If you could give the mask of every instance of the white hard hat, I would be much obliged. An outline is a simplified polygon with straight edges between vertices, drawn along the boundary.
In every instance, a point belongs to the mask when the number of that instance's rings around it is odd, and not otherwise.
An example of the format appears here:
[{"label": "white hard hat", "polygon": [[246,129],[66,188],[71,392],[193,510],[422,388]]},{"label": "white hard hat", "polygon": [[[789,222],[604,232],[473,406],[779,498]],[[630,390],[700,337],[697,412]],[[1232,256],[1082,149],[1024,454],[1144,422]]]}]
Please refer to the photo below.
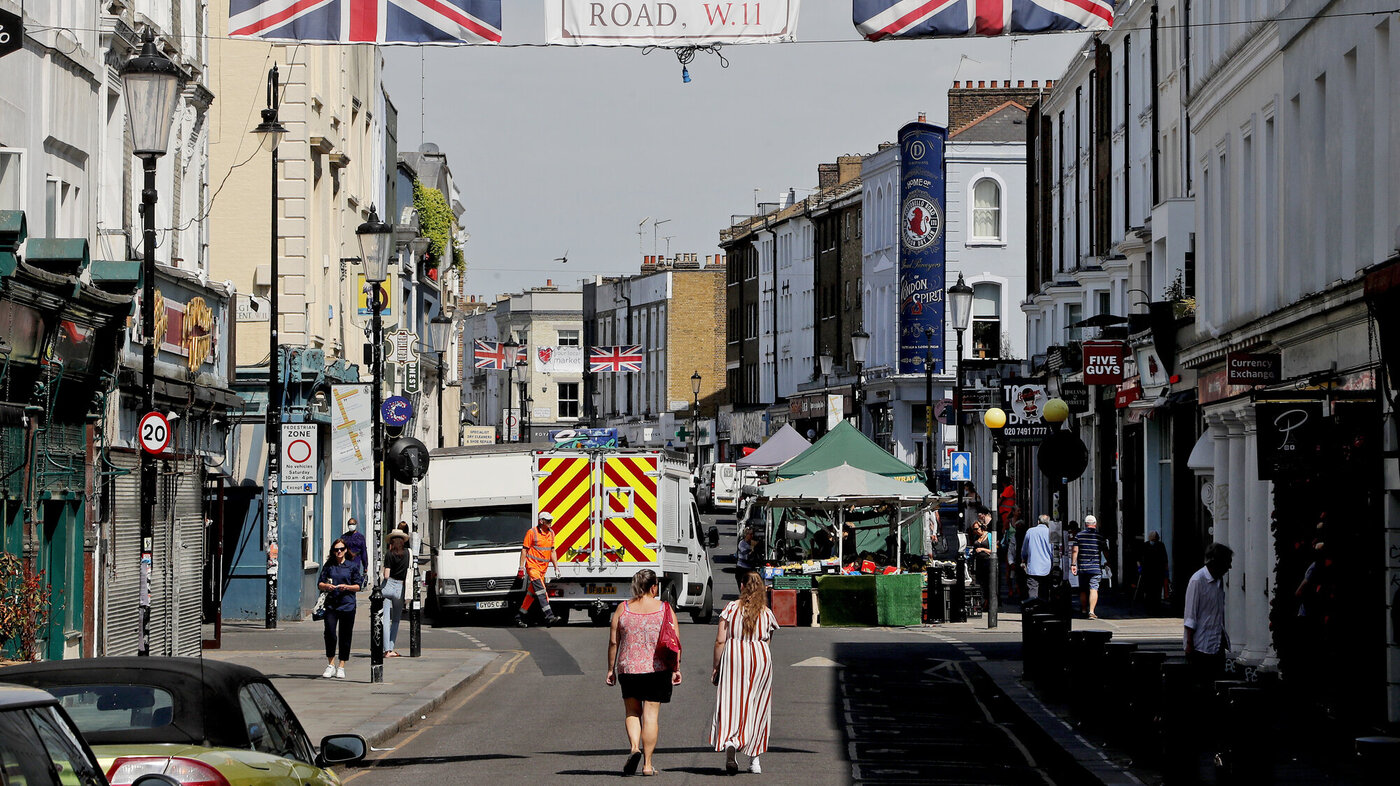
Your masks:
[{"label": "white hard hat", "polygon": [[552,522],[554,518],[552,514],[548,511],[544,511],[539,514],[539,520]]}]

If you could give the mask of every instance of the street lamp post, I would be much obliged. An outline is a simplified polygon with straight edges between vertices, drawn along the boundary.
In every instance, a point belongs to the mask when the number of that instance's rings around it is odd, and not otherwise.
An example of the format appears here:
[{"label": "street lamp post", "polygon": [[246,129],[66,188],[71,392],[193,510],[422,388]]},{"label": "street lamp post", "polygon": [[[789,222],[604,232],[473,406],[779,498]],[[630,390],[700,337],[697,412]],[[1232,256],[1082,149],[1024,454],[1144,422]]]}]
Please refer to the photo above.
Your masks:
[{"label": "street lamp post", "polygon": [[855,400],[853,404],[853,411],[857,428],[863,432],[863,425],[862,408],[865,396],[864,386],[865,382],[863,368],[866,361],[870,335],[862,329],[857,329],[851,336],[851,346],[852,358],[856,366],[856,375]]},{"label": "street lamp post", "polygon": [[278,189],[278,146],[288,131],[279,121],[279,69],[275,66],[268,72],[266,106],[261,112],[262,121],[253,131],[259,138],[261,146],[270,152],[271,168],[269,296],[269,367],[267,385],[267,416],[266,423],[267,465],[266,524],[268,532],[265,628],[274,630],[278,624],[278,606],[280,471],[282,408],[284,393],[280,367],[279,306],[280,272],[279,268]]},{"label": "street lamp post", "polygon": [[512,336],[503,345],[505,355],[503,362],[506,366],[507,375],[506,398],[503,408],[504,413],[502,421],[505,432],[503,442],[518,442],[520,424],[517,419],[515,431],[512,431],[510,421],[514,411],[511,402],[514,394],[513,385],[513,374],[520,345]]},{"label": "street lamp post", "polygon": [[[382,537],[385,505],[384,428],[381,414],[383,365],[382,311],[389,297],[382,284],[388,279],[389,260],[394,246],[392,225],[381,221],[373,205],[366,221],[357,228],[356,232],[361,248],[372,313],[372,375],[371,408],[374,421],[372,432],[372,451],[375,470],[371,530],[375,538]],[[381,614],[383,599],[378,583],[374,581],[371,593],[371,683],[383,682],[383,627]]]},{"label": "street lamp post", "polygon": [[690,378],[693,396],[692,419],[691,432],[689,440],[693,445],[693,468],[698,471],[700,463],[698,435],[699,403],[699,397],[701,386],[702,378],[697,369]]},{"label": "street lamp post", "polygon": [[990,587],[984,588],[987,600],[987,628],[997,628],[998,601],[999,597],[998,545],[997,541],[999,517],[1001,454],[1002,431],[1008,419],[1005,411],[998,407],[991,407],[984,414],[984,425],[990,430],[993,446],[991,466],[991,488],[994,499],[993,504],[993,535],[990,539],[991,547],[989,578]]},{"label": "street lamp post", "polygon": [[829,405],[829,398],[827,395],[829,388],[829,378],[834,369],[834,356],[829,348],[823,348],[822,353],[818,356],[819,368],[822,377],[823,387],[822,393],[824,402]]},{"label": "street lamp post", "polygon": [[[950,320],[956,333],[956,346],[957,356],[954,402],[955,429],[957,449],[962,452],[967,450],[964,438],[964,426],[962,414],[963,398],[961,366],[963,358],[963,346],[964,332],[970,325],[974,289],[964,283],[963,275],[959,273],[957,282],[947,290],[947,298]],[[959,511],[964,509],[966,490],[966,483],[960,480],[958,487]]]},{"label": "street lamp post", "polygon": [[[184,75],[177,65],[156,50],[152,33],[147,29],[141,53],[127,61],[120,72],[134,154],[142,159],[144,176],[140,210],[143,221],[143,248],[141,321],[143,330],[143,414],[154,412],[155,366],[157,343],[154,312],[156,265],[155,207],[157,202],[156,177],[156,160],[166,153],[174,113]],[[153,564],[154,512],[157,502],[157,469],[153,455],[143,449],[140,454],[140,482],[141,504],[140,519],[141,557],[140,561],[138,655],[150,655],[150,581]]]},{"label": "street lamp post", "polygon": [[438,447],[443,448],[445,444],[442,422],[445,360],[445,354],[452,336],[455,321],[447,314],[448,308],[445,304],[439,306],[437,313],[429,322],[430,338],[436,355],[437,391],[437,417]]}]

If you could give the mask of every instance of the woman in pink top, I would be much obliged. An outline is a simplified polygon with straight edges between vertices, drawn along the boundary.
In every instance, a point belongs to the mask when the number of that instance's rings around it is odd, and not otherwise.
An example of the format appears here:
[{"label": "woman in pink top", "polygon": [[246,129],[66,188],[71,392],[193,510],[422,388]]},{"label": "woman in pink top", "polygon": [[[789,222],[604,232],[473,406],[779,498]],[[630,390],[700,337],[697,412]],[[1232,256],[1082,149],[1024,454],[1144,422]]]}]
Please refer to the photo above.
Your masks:
[{"label": "woman in pink top", "polygon": [[632,599],[618,606],[612,617],[606,685],[621,684],[626,715],[625,725],[630,744],[630,753],[623,770],[625,775],[635,774],[638,764],[643,764],[643,775],[656,775],[652,757],[659,735],[659,704],[670,702],[673,686],[682,683],[677,652],[674,671],[658,654],[658,645],[664,625],[676,626],[674,612],[658,598],[660,586],[656,573],[648,568],[635,573],[632,582]]}]

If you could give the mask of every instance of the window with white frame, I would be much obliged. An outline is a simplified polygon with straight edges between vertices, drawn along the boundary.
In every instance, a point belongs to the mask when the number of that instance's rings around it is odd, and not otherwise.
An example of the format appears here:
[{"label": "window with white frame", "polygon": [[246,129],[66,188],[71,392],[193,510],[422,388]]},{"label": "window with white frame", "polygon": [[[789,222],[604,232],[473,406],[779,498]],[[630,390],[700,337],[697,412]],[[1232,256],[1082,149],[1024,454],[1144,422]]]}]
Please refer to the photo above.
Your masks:
[{"label": "window with white frame", "polygon": [[973,189],[973,207],[972,240],[984,242],[999,242],[1003,241],[1001,204],[1002,192],[1000,184],[992,178],[984,178],[976,182]]},{"label": "window with white frame", "polygon": [[1001,287],[998,283],[980,282],[973,285],[974,290],[972,336],[973,342],[970,356],[976,358],[999,358],[1001,347]]},{"label": "window with white frame", "polygon": [[0,148],[0,210],[24,210],[23,202],[22,151],[15,149]]},{"label": "window with white frame", "polygon": [[581,346],[580,330],[558,330],[558,346]]},{"label": "window with white frame", "polygon": [[557,387],[557,411],[559,419],[577,419],[579,415],[579,383],[574,382],[559,383]]}]

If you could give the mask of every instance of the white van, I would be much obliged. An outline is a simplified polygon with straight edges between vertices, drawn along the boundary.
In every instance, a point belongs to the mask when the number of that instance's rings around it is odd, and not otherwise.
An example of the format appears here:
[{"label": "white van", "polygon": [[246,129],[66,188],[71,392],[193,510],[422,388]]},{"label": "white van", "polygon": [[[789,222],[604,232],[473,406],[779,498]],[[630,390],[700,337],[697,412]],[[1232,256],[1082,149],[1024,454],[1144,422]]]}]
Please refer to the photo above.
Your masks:
[{"label": "white van", "polygon": [[719,510],[736,511],[740,487],[740,474],[736,464],[732,463],[714,463],[711,475],[712,490],[711,504],[714,509]]}]

